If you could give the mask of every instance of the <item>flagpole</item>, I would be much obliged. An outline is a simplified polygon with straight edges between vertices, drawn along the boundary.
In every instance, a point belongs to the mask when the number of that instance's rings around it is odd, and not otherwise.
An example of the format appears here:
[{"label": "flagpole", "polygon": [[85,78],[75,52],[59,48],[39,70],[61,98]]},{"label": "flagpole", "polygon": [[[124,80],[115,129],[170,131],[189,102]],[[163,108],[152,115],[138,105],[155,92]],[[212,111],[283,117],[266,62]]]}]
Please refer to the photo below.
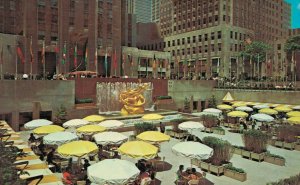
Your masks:
[{"label": "flagpole", "polygon": [[3,41],[1,36],[1,60],[0,58],[1,62],[0,65],[1,63],[0,68],[1,66],[0,70],[1,74],[0,75],[1,80],[3,80]]},{"label": "flagpole", "polygon": [[45,58],[45,39],[43,42],[43,49],[42,47],[43,51],[42,50],[43,54],[43,60],[42,58],[43,62],[43,72],[44,80],[48,79],[46,77],[45,65],[46,61]]}]

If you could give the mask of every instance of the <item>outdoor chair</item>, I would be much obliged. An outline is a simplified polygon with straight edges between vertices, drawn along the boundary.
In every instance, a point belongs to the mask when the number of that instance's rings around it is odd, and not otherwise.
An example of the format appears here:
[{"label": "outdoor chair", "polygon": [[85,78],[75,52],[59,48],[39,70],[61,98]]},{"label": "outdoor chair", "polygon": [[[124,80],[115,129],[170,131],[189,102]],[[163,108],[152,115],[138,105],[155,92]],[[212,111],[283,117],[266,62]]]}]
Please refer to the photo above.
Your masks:
[{"label": "outdoor chair", "polygon": [[30,177],[26,179],[26,184],[31,184],[29,183],[35,180],[38,179],[38,180],[35,185],[38,185],[42,180],[44,176],[42,175],[37,175],[39,176]]},{"label": "outdoor chair", "polygon": [[60,164],[60,166],[61,172],[65,171],[69,164],[69,161],[62,161]]},{"label": "outdoor chair", "polygon": [[188,183],[188,185],[198,185],[199,184],[199,180],[189,180]]},{"label": "outdoor chair", "polygon": [[14,163],[15,166],[24,165],[26,165],[22,168],[17,169],[20,173],[21,175],[27,166],[28,166],[29,162],[30,161],[21,161],[23,162]]},{"label": "outdoor chair", "polygon": [[6,141],[4,142],[5,146],[13,146],[14,142],[15,141]]},{"label": "outdoor chair", "polygon": [[[1,141],[6,141],[11,137],[11,134],[2,134],[4,135],[0,134],[0,137]],[[7,137],[5,140],[2,139],[4,138]]]}]

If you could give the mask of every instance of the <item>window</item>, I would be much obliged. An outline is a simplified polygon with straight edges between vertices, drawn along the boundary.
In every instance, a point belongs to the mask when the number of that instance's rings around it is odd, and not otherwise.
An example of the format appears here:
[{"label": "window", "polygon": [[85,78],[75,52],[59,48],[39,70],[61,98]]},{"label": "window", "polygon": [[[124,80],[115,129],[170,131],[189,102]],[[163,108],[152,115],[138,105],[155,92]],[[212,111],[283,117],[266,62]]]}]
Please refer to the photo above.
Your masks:
[{"label": "window", "polygon": [[207,53],[208,51],[208,47],[209,46],[205,45],[205,51],[203,52]]},{"label": "window", "polygon": [[180,39],[177,39],[177,45],[180,45]]},{"label": "window", "polygon": [[218,39],[221,39],[222,37],[222,32],[220,31],[218,31],[217,35],[218,33]]},{"label": "window", "polygon": [[202,51],[202,47],[200,45],[198,49],[199,51],[200,54]]},{"label": "window", "polygon": [[187,43],[190,44],[190,37],[187,37]]},{"label": "window", "polygon": [[214,44],[211,44],[211,52],[214,52],[215,51]]},{"label": "window", "polygon": [[182,38],[182,44],[185,44],[185,38]]},{"label": "window", "polygon": [[230,31],[230,37],[232,40],[233,36],[233,31]]},{"label": "window", "polygon": [[193,43],[197,42],[196,41],[196,36],[193,36]]},{"label": "window", "polygon": [[198,38],[198,42],[202,42],[202,35],[199,35]]},{"label": "window", "polygon": [[277,46],[277,50],[281,50],[281,44],[278,44]]},{"label": "window", "polygon": [[218,51],[222,51],[222,44],[220,43],[218,43]]},{"label": "window", "polygon": [[172,46],[171,45],[171,42],[169,40],[168,42],[168,47]]},{"label": "window", "polygon": [[235,33],[235,40],[237,40],[237,37],[238,33],[236,31]]},{"label": "window", "polygon": [[204,38],[206,42],[208,39],[208,34],[205,34],[205,38]]},{"label": "window", "polygon": [[214,40],[215,36],[214,37],[214,32],[211,32],[211,40]]},{"label": "window", "polygon": [[175,40],[172,41],[172,46],[175,46]]}]

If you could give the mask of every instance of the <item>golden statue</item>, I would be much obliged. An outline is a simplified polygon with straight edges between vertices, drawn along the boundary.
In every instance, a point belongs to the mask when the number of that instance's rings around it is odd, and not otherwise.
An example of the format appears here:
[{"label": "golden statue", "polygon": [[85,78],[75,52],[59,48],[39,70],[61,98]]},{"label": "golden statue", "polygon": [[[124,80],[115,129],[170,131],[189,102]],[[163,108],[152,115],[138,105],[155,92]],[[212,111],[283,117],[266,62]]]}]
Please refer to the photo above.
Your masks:
[{"label": "golden statue", "polygon": [[139,114],[144,113],[144,109],[145,99],[143,95],[141,94],[148,88],[148,84],[144,84],[146,85],[142,85],[134,89],[130,89],[126,91],[120,93],[119,97],[119,101],[123,104],[123,108],[121,110],[121,115],[135,114]]}]

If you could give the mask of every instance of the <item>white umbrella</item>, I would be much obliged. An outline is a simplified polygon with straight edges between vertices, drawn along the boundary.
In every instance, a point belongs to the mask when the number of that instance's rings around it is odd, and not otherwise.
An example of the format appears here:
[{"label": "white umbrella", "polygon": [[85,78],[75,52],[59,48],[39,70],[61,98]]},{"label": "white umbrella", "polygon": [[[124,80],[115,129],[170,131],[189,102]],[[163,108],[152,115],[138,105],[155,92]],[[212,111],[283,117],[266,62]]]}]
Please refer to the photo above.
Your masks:
[{"label": "white umbrella", "polygon": [[71,120],[70,120],[64,123],[63,126],[63,127],[67,128],[72,127],[78,127],[83,126],[89,124],[89,121],[88,121],[81,119],[73,119]]},{"label": "white umbrella", "polygon": [[258,121],[265,122],[270,122],[274,120],[275,119],[271,116],[266,114],[260,113],[259,114],[255,114],[250,117],[250,118],[254,119]]},{"label": "white umbrella", "polygon": [[120,121],[116,120],[107,120],[105,121],[101,121],[103,122],[99,123],[99,125],[107,128],[107,129],[111,129],[120,127],[124,125],[124,123]]},{"label": "white umbrella", "polygon": [[128,137],[120,133],[116,132],[104,132],[96,134],[93,137],[95,140],[97,144],[107,145],[108,144],[120,144],[128,140]]},{"label": "white umbrella", "polygon": [[256,105],[252,108],[259,109],[269,108],[269,105],[267,104],[259,104],[261,105]]},{"label": "white umbrella", "polygon": [[250,107],[244,106],[240,106],[242,107],[237,107],[236,109],[237,111],[241,111],[250,112],[254,110]]},{"label": "white umbrella", "polygon": [[39,127],[53,124],[53,122],[45,119],[36,119],[31,121],[30,121],[26,123],[25,123],[24,127],[29,130],[34,129]]},{"label": "white umbrella", "polygon": [[88,177],[91,182],[101,185],[106,184],[122,185],[135,181],[138,176],[140,172],[138,168],[132,163],[128,161],[124,160],[116,159],[107,159],[92,165],[88,167],[87,172]]},{"label": "white umbrella", "polygon": [[292,107],[292,109],[296,110],[300,110],[300,105]]},{"label": "white umbrella", "polygon": [[202,130],[205,128],[202,123],[193,121],[187,121],[185,122],[184,122],[180,124],[179,125],[179,129],[184,130],[190,131],[195,130],[199,130],[197,129]]},{"label": "white umbrella", "polygon": [[78,136],[76,134],[69,132],[55,132],[57,133],[52,133],[47,135],[43,137],[44,144],[53,145],[60,145],[73,141],[78,140]]},{"label": "white umbrella", "polygon": [[207,112],[195,112],[197,113],[192,113],[193,116],[200,117],[208,115],[217,117],[221,117],[221,114],[217,113],[219,114]]},{"label": "white umbrella", "polygon": [[200,159],[207,159],[213,155],[213,149],[205,145],[198,142],[186,141],[188,142],[181,142],[177,144],[172,147],[172,151],[178,155],[186,157]]},{"label": "white umbrella", "polygon": [[209,109],[204,109],[203,112],[214,113],[218,114],[221,113],[222,113],[222,111],[218,109],[212,108],[207,108]]}]

